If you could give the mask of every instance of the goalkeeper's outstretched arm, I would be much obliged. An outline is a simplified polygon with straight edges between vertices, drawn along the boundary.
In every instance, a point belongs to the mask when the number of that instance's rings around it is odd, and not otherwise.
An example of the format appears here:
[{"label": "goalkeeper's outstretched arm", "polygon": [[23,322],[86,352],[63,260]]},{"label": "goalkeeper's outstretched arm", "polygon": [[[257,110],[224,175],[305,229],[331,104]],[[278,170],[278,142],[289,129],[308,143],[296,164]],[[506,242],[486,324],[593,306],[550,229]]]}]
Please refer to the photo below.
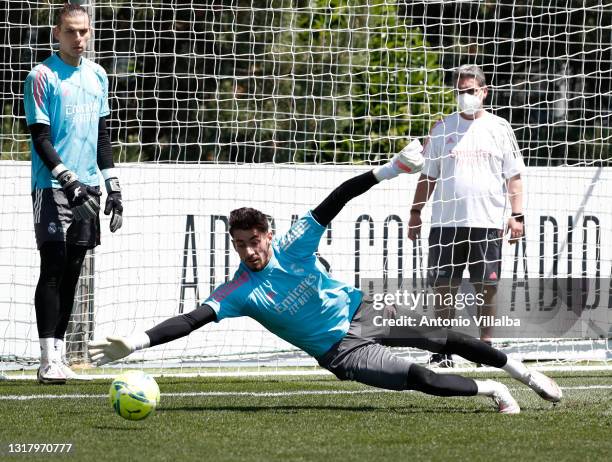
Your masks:
[{"label": "goalkeeper's outstretched arm", "polygon": [[145,332],[135,333],[128,337],[120,337],[110,336],[104,341],[90,342],[88,348],[91,360],[99,366],[126,357],[134,351],[166,343],[185,336],[205,325],[216,320],[216,314],[212,308],[207,305],[202,305],[189,313],[173,317],[166,320]]},{"label": "goalkeeper's outstretched arm", "polygon": [[346,204],[352,199],[362,194],[379,182],[371,171],[362,174],[357,176],[346,181],[339,186],[311,212],[313,217],[321,226],[327,226],[338,214]]},{"label": "goalkeeper's outstretched arm", "polygon": [[423,164],[422,147],[419,141],[415,139],[396,155],[387,163],[368,172],[357,176],[346,181],[339,186],[318,206],[311,212],[316,221],[323,226],[327,226],[350,200],[364,193],[380,181],[393,178],[402,173],[418,173],[422,168]]}]

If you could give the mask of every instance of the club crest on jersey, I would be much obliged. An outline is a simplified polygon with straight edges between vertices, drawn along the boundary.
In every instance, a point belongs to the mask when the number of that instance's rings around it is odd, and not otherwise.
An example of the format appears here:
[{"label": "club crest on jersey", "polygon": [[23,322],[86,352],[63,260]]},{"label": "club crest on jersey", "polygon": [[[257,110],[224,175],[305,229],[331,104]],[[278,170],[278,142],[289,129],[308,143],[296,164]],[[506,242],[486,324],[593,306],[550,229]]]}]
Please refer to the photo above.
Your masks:
[{"label": "club crest on jersey", "polygon": [[274,300],[277,294],[272,290],[266,292],[266,297],[272,302],[274,302]]},{"label": "club crest on jersey", "polygon": [[79,187],[74,190],[74,194],[73,199],[77,199],[81,194],[81,187]]},{"label": "club crest on jersey", "polygon": [[48,226],[48,233],[51,234],[55,234],[57,231],[57,226],[54,222],[50,222]]}]

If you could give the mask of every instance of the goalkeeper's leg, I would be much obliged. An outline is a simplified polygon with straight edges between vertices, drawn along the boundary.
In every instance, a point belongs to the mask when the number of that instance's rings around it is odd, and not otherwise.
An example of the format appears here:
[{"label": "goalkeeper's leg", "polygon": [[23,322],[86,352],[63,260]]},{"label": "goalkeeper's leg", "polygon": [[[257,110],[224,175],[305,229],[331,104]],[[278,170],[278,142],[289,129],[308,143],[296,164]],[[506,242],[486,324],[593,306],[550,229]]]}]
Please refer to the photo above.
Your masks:
[{"label": "goalkeeper's leg", "polygon": [[389,331],[388,337],[378,339],[383,345],[392,346],[412,347],[444,354],[456,354],[470,361],[494,367],[503,369],[513,377],[531,388],[544,399],[553,402],[559,402],[562,397],[562,392],[555,382],[540,372],[529,370],[522,362],[509,358],[505,353],[478,339],[456,331],[444,329],[434,329],[430,330],[414,328],[400,328]]},{"label": "goalkeeper's leg", "polygon": [[500,413],[514,414],[520,412],[520,408],[508,390],[503,384],[490,380],[479,381],[453,374],[440,374],[396,356],[383,346],[371,340],[360,337],[349,332],[345,338],[324,355],[318,359],[320,365],[329,370],[342,380],[354,380],[368,385],[391,390],[415,390],[432,395],[445,397],[452,396],[470,396],[481,395],[491,397]]},{"label": "goalkeeper's leg", "polygon": [[41,246],[40,251],[41,262],[40,267],[40,274],[35,294],[35,308],[41,353],[41,362],[38,372],[38,380],[42,383],[63,383],[66,379],[65,375],[59,366],[56,360],[54,335],[58,320],[60,307],[60,299],[59,290],[64,274],[66,259],[66,250],[64,242],[46,242]]},{"label": "goalkeeper's leg", "polygon": [[74,303],[74,297],[83,262],[87,251],[86,247],[70,244],[66,244],[66,257],[64,273],[59,289],[59,314],[54,335],[54,337],[63,341]]},{"label": "goalkeeper's leg", "polygon": [[55,354],[59,365],[67,379],[78,380],[88,380],[87,378],[77,374],[69,367],[65,356],[64,345],[65,335],[73,308],[76,289],[84,259],[87,251],[86,247],[68,243],[66,246],[66,259],[64,273],[59,289],[59,314],[54,334],[54,338]]}]

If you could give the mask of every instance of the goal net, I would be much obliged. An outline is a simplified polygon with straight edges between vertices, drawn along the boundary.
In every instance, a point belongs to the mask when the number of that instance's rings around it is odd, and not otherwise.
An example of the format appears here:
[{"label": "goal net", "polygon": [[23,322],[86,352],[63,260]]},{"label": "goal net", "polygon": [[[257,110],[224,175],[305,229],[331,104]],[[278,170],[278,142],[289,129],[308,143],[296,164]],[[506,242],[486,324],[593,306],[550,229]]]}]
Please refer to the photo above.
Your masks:
[{"label": "goal net", "polygon": [[[521,319],[522,330],[498,327],[494,344],[521,359],[573,366],[609,364],[612,257],[612,173],[610,158],[612,94],[612,3],[604,0],[573,2],[525,1],[463,1],[243,0],[93,0],[83,3],[90,12],[94,29],[92,57],[109,75],[110,131],[124,192],[125,224],[115,235],[108,231],[108,217],[102,217],[102,244],[86,259],[67,339],[70,359],[85,362],[85,341],[147,329],[169,317],[190,311],[217,286],[232,277],[238,262],[227,231],[229,210],[248,205],[268,213],[274,231],[281,233],[343,181],[388,159],[415,137],[424,140],[434,122],[457,110],[451,72],[461,64],[479,64],[486,74],[490,91],[485,108],[511,123],[527,168],[524,179],[525,238],[516,246],[504,244],[497,315]],[[39,270],[39,256],[35,246],[30,191],[29,139],[22,104],[23,82],[29,70],[55,50],[51,32],[56,1],[11,0],[0,5],[0,21],[4,58],[0,66],[0,323],[2,368],[12,369],[37,363],[39,352],[33,299]],[[348,204],[324,235],[318,252],[335,277],[369,290],[422,289],[427,274],[430,203],[423,211],[423,240],[409,241],[406,232],[417,177],[407,175],[385,182]],[[249,318],[238,318],[208,326],[182,339],[135,354],[127,362],[162,368],[266,370],[317,364]],[[403,349],[398,353],[424,362],[426,353]],[[479,335],[473,325],[466,332]]]}]

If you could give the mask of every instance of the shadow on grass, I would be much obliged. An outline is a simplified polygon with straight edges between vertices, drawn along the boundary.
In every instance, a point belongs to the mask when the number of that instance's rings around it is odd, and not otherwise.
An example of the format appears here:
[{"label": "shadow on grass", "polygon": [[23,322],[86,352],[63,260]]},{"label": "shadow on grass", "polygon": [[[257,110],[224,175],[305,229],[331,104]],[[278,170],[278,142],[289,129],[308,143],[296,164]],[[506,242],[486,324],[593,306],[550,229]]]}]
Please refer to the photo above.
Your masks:
[{"label": "shadow on grass", "polygon": [[156,380],[160,386],[192,386],[197,387],[202,390],[205,390],[211,386],[224,385],[240,385],[251,384],[255,385],[270,384],[289,384],[292,386],[308,386],[321,384],[327,386],[331,383],[340,383],[335,377],[315,376],[311,377],[307,376],[299,376],[293,377],[289,376],[275,377],[271,376],[249,377],[211,377],[201,376],[199,377],[191,377],[187,378],[177,377],[157,377]]},{"label": "shadow on grass", "polygon": [[119,431],[123,432],[127,431],[132,432],[139,432],[150,431],[144,426],[139,427],[135,426],[127,426],[125,422],[121,422],[123,425],[118,424],[114,426],[108,425],[96,425],[89,427],[97,430],[102,430]]},{"label": "shadow on grass", "polygon": [[452,408],[440,406],[441,407],[425,407],[414,405],[404,405],[400,407],[349,406],[337,405],[296,405],[252,406],[224,406],[214,405],[206,406],[199,405],[186,407],[188,406],[158,409],[158,413],[189,412],[223,412],[258,413],[262,412],[291,414],[306,411],[339,411],[353,413],[372,413],[419,414],[473,414],[495,412],[493,408],[489,409]]}]

